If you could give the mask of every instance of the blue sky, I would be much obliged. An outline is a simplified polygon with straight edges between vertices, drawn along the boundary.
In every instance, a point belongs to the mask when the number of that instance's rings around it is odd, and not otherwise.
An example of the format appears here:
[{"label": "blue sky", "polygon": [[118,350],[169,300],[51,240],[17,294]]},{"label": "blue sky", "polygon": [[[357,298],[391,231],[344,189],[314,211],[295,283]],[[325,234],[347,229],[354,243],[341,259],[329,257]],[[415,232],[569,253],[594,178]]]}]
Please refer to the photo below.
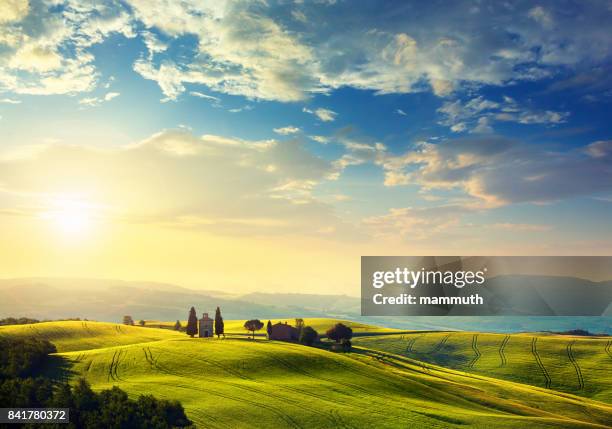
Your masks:
[{"label": "blue sky", "polygon": [[[354,254],[439,252],[469,254],[610,254],[611,248],[612,157],[611,114],[612,2],[555,1],[355,2],[336,0],[253,2],[137,0],[115,1],[7,0],[0,7],[0,215],[12,221],[48,212],[48,201],[65,194],[88,206],[104,207],[96,217],[135,224],[153,222],[160,227],[193,230],[218,237],[322,239],[331,247],[356,242]],[[151,165],[164,181],[149,181]],[[132,204],[137,193],[143,198],[139,205]]]}]

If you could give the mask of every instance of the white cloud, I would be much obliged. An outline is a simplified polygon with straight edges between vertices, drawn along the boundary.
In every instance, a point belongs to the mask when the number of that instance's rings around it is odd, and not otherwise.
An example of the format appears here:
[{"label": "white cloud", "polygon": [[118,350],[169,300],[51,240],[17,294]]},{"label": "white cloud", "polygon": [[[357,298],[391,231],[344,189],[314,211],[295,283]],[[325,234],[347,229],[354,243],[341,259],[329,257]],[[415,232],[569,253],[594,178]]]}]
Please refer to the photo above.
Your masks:
[{"label": "white cloud", "polygon": [[305,107],[304,106],[303,111],[303,112],[315,115],[320,120],[324,122],[330,122],[335,120],[337,115],[337,113],[329,109],[323,108],[319,108],[312,110]]},{"label": "white cloud", "polygon": [[21,100],[9,98],[2,98],[0,101],[1,104],[21,104],[22,102]]},{"label": "white cloud", "polygon": [[407,116],[407,113],[401,109],[397,109],[395,112],[400,115],[403,116]]},{"label": "white cloud", "polygon": [[190,95],[200,98],[206,99],[212,101],[216,104],[220,103],[220,98],[205,94],[201,92],[196,91],[192,91],[191,90]]},{"label": "white cloud", "polygon": [[[155,1],[131,0],[136,16],[149,28],[156,28],[171,37],[194,35],[198,38],[198,52],[188,61],[179,63],[171,59],[165,60],[165,71],[149,61],[140,60],[134,69],[146,78],[157,81],[166,97],[173,99],[184,90],[183,83],[196,83],[206,85],[215,91],[255,98],[283,101],[298,101],[307,98],[307,94],[321,87],[315,76],[316,72],[311,48],[301,42],[295,35],[273,19],[267,16],[254,4],[235,2],[209,4],[197,3],[178,5],[159,0]],[[163,76],[171,72],[173,85],[168,85]]]},{"label": "white cloud", "polygon": [[146,47],[149,52],[149,59],[152,60],[153,56],[156,54],[163,52],[167,50],[169,46],[168,44],[161,41],[158,36],[153,33],[149,31],[145,31],[141,33]]},{"label": "white cloud", "polygon": [[3,0],[0,4],[0,24],[10,22],[16,22],[22,20],[28,14],[29,8],[29,0]]},{"label": "white cloud", "polygon": [[78,103],[85,106],[94,107],[106,102],[110,101],[121,94],[117,92],[107,92],[104,96],[100,97],[87,97],[80,99]]},{"label": "white cloud", "polygon": [[62,64],[62,58],[56,50],[55,47],[47,46],[43,46],[36,44],[25,44],[13,55],[8,64],[10,68],[18,69],[33,72],[46,72],[58,69]]},{"label": "white cloud", "polygon": [[450,127],[451,131],[458,133],[461,132],[465,131],[467,128],[466,124],[463,122],[457,122],[459,123],[452,124]]},{"label": "white cloud", "polygon": [[247,105],[237,108],[228,109],[228,112],[233,113],[240,113],[240,112],[253,110],[253,106],[251,105]]},{"label": "white cloud", "polygon": [[586,147],[586,153],[590,155],[591,157],[596,158],[601,158],[603,159],[612,157],[612,140],[605,141],[597,141],[591,144]]},{"label": "white cloud", "polygon": [[298,133],[302,130],[298,127],[290,126],[286,126],[284,127],[278,128],[274,128],[273,131],[278,134],[283,135],[289,135]]},{"label": "white cloud", "polygon": [[535,124],[556,125],[566,122],[569,112],[562,112],[533,110],[519,104],[512,98],[505,96],[499,102],[486,99],[481,95],[464,102],[460,100],[446,101],[437,111],[443,116],[439,123],[448,127],[454,132],[460,132],[469,131],[475,133],[493,133],[493,123],[497,121],[514,122],[524,124]]},{"label": "white cloud", "polygon": [[529,10],[528,16],[536,21],[546,28],[550,28],[553,24],[553,20],[549,12],[545,10],[542,6],[537,6]]},{"label": "white cloud", "polygon": [[291,12],[291,16],[297,21],[304,23],[308,22],[308,20],[306,16],[302,11],[298,10],[294,10]]},{"label": "white cloud", "polygon": [[[111,34],[120,33],[127,37],[133,37],[130,15],[118,4],[91,3],[85,4],[71,0],[67,0],[60,8],[51,3],[41,2],[23,2],[11,0],[2,3],[0,16],[12,18],[8,21],[0,18],[0,91],[34,95],[67,94],[91,91],[97,83],[99,75],[94,64],[95,57],[88,50],[93,45],[101,42]],[[21,20],[20,25],[16,25],[13,21]]]},{"label": "white cloud", "polygon": [[110,92],[104,95],[104,101],[109,101],[119,96],[121,94],[117,92]]},{"label": "white cloud", "polygon": [[308,137],[311,139],[313,139],[312,140],[322,144],[326,144],[329,143],[330,139],[328,137],[317,135],[313,135]]},{"label": "white cloud", "polygon": [[479,117],[476,125],[472,131],[473,133],[480,134],[488,134],[493,132],[493,129],[490,124],[490,118],[486,116]]}]

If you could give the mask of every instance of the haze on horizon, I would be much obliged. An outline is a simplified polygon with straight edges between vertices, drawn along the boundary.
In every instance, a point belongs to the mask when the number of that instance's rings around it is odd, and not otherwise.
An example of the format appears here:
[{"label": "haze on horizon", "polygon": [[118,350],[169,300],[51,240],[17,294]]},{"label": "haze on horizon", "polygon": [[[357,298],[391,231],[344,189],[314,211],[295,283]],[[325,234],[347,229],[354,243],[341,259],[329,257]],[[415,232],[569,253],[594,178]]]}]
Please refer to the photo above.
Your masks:
[{"label": "haze on horizon", "polygon": [[246,291],[358,294],[360,255],[612,255],[612,142],[609,113],[612,107],[612,45],[609,33],[612,11],[611,2],[479,2],[352,2],[331,0],[284,2],[109,0],[95,2],[71,0],[7,0],[0,7],[0,277],[78,277],[167,282],[193,288]]}]

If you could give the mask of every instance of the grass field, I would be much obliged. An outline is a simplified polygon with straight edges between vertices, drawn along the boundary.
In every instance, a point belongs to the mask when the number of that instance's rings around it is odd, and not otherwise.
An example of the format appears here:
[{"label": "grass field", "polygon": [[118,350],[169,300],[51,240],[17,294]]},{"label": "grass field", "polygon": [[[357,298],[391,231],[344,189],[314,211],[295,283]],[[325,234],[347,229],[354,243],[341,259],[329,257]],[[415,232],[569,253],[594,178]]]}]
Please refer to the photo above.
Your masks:
[{"label": "grass field", "polygon": [[[70,378],[86,377],[96,390],[117,385],[133,395],[151,393],[161,398],[179,399],[183,404],[189,417],[200,427],[216,428],[255,427],[323,428],[400,427],[423,428],[471,427],[521,427],[528,424],[531,428],[584,427],[605,427],[612,419],[612,405],[552,390],[462,372],[416,361],[405,357],[368,350],[359,353],[339,354],[293,344],[241,338],[215,339],[193,339],[170,331],[88,322],[52,322],[47,324],[15,326],[0,329],[0,335],[41,335],[58,345],[65,368],[49,367],[49,373]],[[78,330],[84,339],[79,349]]]},{"label": "grass field", "polygon": [[407,334],[357,338],[353,341],[354,345],[396,354],[458,370],[519,382],[570,393],[612,403],[612,338],[580,337],[546,334],[514,334],[510,335],[466,332],[424,332]]}]

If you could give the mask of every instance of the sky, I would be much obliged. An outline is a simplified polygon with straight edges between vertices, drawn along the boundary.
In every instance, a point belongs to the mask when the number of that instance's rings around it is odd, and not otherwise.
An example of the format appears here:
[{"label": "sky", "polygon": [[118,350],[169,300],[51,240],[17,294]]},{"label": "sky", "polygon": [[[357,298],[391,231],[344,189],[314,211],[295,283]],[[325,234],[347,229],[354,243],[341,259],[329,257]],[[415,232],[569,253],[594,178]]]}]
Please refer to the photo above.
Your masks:
[{"label": "sky", "polygon": [[360,255],[612,255],[612,61],[612,1],[317,1],[78,0],[3,0],[0,7],[0,277],[58,276],[163,281],[194,288],[246,291],[359,294]]}]

